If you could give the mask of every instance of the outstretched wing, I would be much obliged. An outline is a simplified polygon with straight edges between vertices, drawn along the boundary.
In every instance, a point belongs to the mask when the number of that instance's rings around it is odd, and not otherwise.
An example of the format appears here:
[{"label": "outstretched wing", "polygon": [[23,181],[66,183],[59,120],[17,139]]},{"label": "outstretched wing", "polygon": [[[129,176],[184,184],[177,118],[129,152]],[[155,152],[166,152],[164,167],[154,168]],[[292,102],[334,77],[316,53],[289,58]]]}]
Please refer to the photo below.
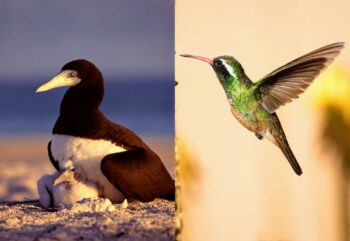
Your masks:
[{"label": "outstretched wing", "polygon": [[59,162],[55,160],[52,154],[51,149],[51,140],[48,144],[48,149],[47,147],[48,151],[48,154],[50,161],[57,171],[59,171]]},{"label": "outstretched wing", "polygon": [[344,46],[344,42],[339,42],[328,45],[311,52],[294,60],[272,72],[256,83],[254,93],[260,101],[261,104],[268,112],[272,113],[282,105],[291,101],[305,91],[305,90],[320,73],[323,70],[334,60]]},{"label": "outstretched wing", "polygon": [[101,165],[102,172],[111,183],[119,190],[127,196],[144,202],[152,200],[156,198],[163,198],[171,200],[175,200],[175,183],[158,156],[148,149],[140,148],[135,149],[123,152],[111,154],[103,158]]}]

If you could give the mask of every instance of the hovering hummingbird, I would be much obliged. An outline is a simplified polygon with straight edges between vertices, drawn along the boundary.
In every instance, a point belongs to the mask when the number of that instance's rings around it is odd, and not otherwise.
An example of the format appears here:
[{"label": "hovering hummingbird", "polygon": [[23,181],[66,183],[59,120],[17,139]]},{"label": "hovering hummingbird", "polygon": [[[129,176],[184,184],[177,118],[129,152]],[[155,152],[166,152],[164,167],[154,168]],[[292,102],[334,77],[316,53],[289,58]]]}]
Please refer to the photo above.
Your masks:
[{"label": "hovering hummingbird", "polygon": [[246,74],[242,66],[234,57],[228,56],[220,56],[213,59],[192,55],[180,55],[183,57],[189,57],[209,63],[214,70],[226,94],[232,113],[239,122],[250,131],[254,132],[258,139],[262,139],[265,137],[280,148],[297,175],[302,175],[302,170],[295,157],[289,145],[282,127],[278,118],[275,112],[280,106],[292,101],[293,98],[298,98],[319,74],[323,70],[334,60],[344,46],[343,42],[328,45],[311,52],[296,59],[278,68],[258,81],[253,83]]}]

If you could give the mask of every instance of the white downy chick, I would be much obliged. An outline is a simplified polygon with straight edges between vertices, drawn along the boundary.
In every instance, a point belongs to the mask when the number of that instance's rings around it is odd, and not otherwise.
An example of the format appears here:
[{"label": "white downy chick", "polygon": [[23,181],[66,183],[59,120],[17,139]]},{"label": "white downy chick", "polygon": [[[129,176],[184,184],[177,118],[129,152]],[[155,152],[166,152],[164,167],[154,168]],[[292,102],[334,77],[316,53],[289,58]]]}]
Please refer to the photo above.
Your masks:
[{"label": "white downy chick", "polygon": [[101,192],[100,191],[98,185],[93,182],[87,181],[82,170],[75,170],[72,161],[65,162],[65,166],[61,167],[61,170],[51,175],[47,174],[42,176],[37,183],[37,187],[39,195],[39,200],[42,207],[46,208],[53,207],[57,207],[61,204],[69,204],[81,200],[85,198],[90,198],[99,197]]},{"label": "white downy chick", "polygon": [[42,176],[37,182],[37,188],[39,195],[39,201],[42,207],[47,208],[52,207],[53,205],[52,189],[53,183],[55,179],[58,175],[59,173],[57,172],[51,175],[47,174]]},{"label": "white downy chick", "polygon": [[100,192],[98,186],[94,183],[86,180],[80,175],[76,171],[72,165],[71,165],[58,172],[59,173],[53,182],[52,189],[53,203],[55,207],[65,204],[70,204],[85,198],[92,198],[99,197]]}]

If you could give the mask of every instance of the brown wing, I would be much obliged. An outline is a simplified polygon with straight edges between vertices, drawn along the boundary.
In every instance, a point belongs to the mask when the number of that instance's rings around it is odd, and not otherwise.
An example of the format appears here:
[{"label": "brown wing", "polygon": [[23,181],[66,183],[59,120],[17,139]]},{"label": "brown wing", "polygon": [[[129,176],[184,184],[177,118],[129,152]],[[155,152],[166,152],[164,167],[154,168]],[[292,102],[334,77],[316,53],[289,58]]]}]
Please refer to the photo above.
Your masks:
[{"label": "brown wing", "polygon": [[102,160],[101,167],[102,172],[111,183],[119,190],[127,196],[144,202],[152,200],[156,198],[163,198],[171,200],[175,200],[175,183],[169,174],[159,157],[148,149],[138,148],[129,151],[111,154],[107,156]]},{"label": "brown wing", "polygon": [[320,73],[323,70],[334,60],[344,46],[344,42],[339,42],[328,45],[318,49],[296,59],[277,69],[257,82],[255,86],[255,93],[261,104],[266,110],[272,113],[282,105],[291,101],[305,91],[305,90]]}]

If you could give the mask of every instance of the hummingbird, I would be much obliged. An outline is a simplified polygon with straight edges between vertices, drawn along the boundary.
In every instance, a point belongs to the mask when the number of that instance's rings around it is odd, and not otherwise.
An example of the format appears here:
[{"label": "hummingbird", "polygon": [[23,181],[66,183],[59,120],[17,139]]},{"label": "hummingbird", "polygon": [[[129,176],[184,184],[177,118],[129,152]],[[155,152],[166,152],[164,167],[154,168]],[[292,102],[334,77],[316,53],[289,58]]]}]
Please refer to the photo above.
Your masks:
[{"label": "hummingbird", "polygon": [[294,60],[278,68],[258,81],[254,82],[248,77],[239,61],[233,57],[227,55],[216,57],[212,59],[194,55],[183,54],[179,56],[191,58],[203,61],[211,65],[225,92],[231,111],[234,116],[244,127],[253,132],[258,139],[266,138],[278,147],[283,153],[297,175],[302,175],[302,170],[289,145],[285,134],[276,112],[279,107],[299,97],[313,81],[339,54],[341,50],[344,46],[344,42],[337,42],[317,49]]}]

